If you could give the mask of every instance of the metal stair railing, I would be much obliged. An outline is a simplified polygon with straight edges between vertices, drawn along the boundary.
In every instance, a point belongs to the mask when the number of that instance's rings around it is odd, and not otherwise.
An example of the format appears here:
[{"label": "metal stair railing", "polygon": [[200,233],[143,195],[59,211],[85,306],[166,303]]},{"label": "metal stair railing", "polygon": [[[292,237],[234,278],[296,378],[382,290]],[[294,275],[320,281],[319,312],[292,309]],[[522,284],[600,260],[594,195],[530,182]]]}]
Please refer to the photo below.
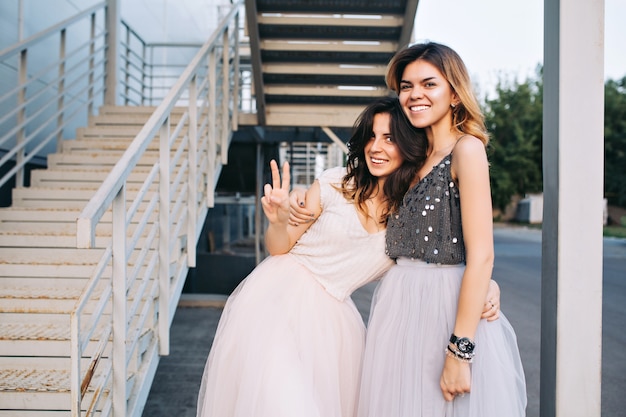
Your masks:
[{"label": "metal stair railing", "polygon": [[[0,96],[0,149],[5,150],[0,162],[0,168],[15,160],[15,165],[0,178],[0,187],[15,176],[17,186],[24,186],[26,165],[56,143],[56,150],[60,150],[65,130],[89,115],[102,99],[105,87],[106,39],[105,21],[108,17],[105,2],[101,2],[67,19],[0,52],[0,65],[16,72],[15,86]],[[50,52],[50,42],[57,42],[58,54]],[[87,39],[77,46],[69,39]],[[36,72],[30,73],[29,66],[34,67]],[[43,54],[41,48],[47,50]]]},{"label": "metal stair railing", "polygon": [[[107,58],[107,30],[108,10],[105,2],[101,2],[0,52],[0,65],[15,74],[15,81],[0,97],[0,167],[13,163],[0,178],[0,187],[15,177],[16,187],[25,186],[26,177],[24,171],[27,164],[39,160],[48,153],[61,151],[63,140],[78,127],[85,124],[88,120],[103,103],[106,88]],[[201,47],[202,43],[148,43],[123,20],[119,23],[122,30],[119,52],[119,95],[124,105],[140,106],[147,105],[152,106],[161,102],[169,89],[178,78],[196,52]],[[178,59],[159,62],[156,51],[176,50]],[[78,45],[76,39],[85,40]]]},{"label": "metal stair railing", "polygon": [[[171,87],[181,74],[203,43],[147,42],[125,22],[121,21],[122,37],[120,44],[120,68],[123,75],[119,81],[121,89],[119,95],[125,105],[139,106],[160,104]],[[159,58],[164,53],[168,59]],[[175,54],[169,54],[168,51],[175,51]]]},{"label": "metal stair railing", "polygon": [[[151,318],[156,320],[157,342],[151,342],[143,356],[169,353],[169,329],[188,269],[195,266],[195,248],[207,210],[214,205],[214,190],[222,165],[227,163],[229,141],[237,127],[239,88],[238,43],[241,0],[235,3],[207,42],[201,47],[163,101],[152,114],[77,219],[77,248],[91,248],[95,247],[95,230],[104,213],[111,210],[113,227],[111,243],[71,314],[71,380],[72,416],[77,417],[86,409],[111,410],[115,417],[134,415],[144,393],[127,393],[129,375],[135,371],[146,374],[155,371],[157,360],[144,364],[134,364],[142,335],[151,324]],[[127,179],[136,168],[146,171],[146,179],[127,209]],[[81,370],[81,362],[88,340],[96,337],[100,348],[93,354],[85,371]],[[153,140],[159,140],[159,157],[148,166],[144,165],[148,147]],[[110,395],[94,396],[87,408],[81,404],[87,392],[103,393],[109,389]],[[135,216],[141,217],[132,237],[128,238],[128,225]],[[96,293],[95,288],[106,286],[95,306],[87,308]],[[110,342],[112,349],[111,358],[103,358],[102,353]],[[99,335],[93,335],[95,328],[106,329]],[[143,385],[140,381],[134,381],[133,389]],[[112,275],[107,282],[106,270]],[[150,224],[149,218],[159,219]],[[152,279],[153,272],[159,279]]]}]

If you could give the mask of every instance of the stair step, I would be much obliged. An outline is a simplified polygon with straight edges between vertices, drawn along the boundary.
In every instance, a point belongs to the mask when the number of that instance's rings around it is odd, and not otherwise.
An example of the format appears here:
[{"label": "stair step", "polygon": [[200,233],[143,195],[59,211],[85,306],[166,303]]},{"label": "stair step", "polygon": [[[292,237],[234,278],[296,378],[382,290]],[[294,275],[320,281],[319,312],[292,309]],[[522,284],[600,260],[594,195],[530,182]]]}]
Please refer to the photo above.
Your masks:
[{"label": "stair step", "polygon": [[35,265],[39,264],[52,265],[80,264],[85,265],[92,265],[98,263],[105,251],[101,249],[49,248],[43,250],[35,248],[5,248],[0,253],[0,265],[4,263],[23,264]]},{"label": "stair step", "polygon": [[55,209],[64,208],[79,209],[81,210],[85,207],[86,201],[82,200],[73,201],[67,200],[66,201],[60,200],[55,201],[53,200],[35,200],[15,201],[14,199],[13,204],[18,207],[31,208],[50,208]]},{"label": "stair step", "polygon": [[[59,222],[48,222],[28,223],[8,222],[0,222],[0,232],[6,232],[24,235],[35,235],[48,234],[63,235],[76,234],[76,221],[72,222],[67,222],[63,223]],[[96,229],[96,234],[104,234],[105,228],[108,232],[106,234],[111,237],[110,224],[105,225],[98,225]]]},{"label": "stair step", "polygon": [[[88,188],[60,188],[38,187],[30,187],[26,188],[14,188],[12,191],[12,197],[14,206],[23,207],[37,207],[66,208],[83,209],[93,196],[98,187]],[[129,184],[126,189],[126,203],[128,207],[131,204],[139,192],[139,186],[135,187],[133,184]],[[152,198],[153,194],[158,192],[158,185],[154,184],[148,189],[148,198]],[[144,197],[144,201],[139,203],[138,208],[139,211],[144,211],[149,204]]]},{"label": "stair step", "polygon": [[0,272],[1,276],[8,277],[30,277],[34,278],[41,277],[49,277],[54,278],[58,277],[67,278],[82,278],[91,276],[95,267],[95,264],[65,264],[61,265],[33,264],[3,264]]},{"label": "stair step", "polygon": [[[79,201],[85,203],[91,199],[99,187],[96,183],[82,188],[71,188],[33,187],[24,187],[14,188],[12,194],[13,201],[16,205],[21,202],[34,201],[50,201],[52,205],[54,202],[66,202],[70,205],[72,202]],[[132,201],[135,197],[139,190],[140,186],[133,184],[129,184],[126,189],[126,197],[127,201]],[[152,187],[156,189],[159,186],[155,184]]]},{"label": "stair step", "polygon": [[[80,171],[76,170],[54,169],[48,169],[46,170],[33,170],[31,173],[31,187],[73,188],[88,188],[99,187],[109,174],[111,170],[86,170]],[[127,184],[143,184],[147,176],[148,170],[132,172],[127,180]]]},{"label": "stair step", "polygon": [[[28,208],[11,206],[11,207],[0,208],[0,223],[25,222],[45,222],[68,223],[75,222],[82,211],[78,209],[52,208]],[[103,219],[108,218],[109,223],[110,221],[111,215],[110,211],[105,213]]]},{"label": "stair step", "polygon": [[[2,277],[0,280],[0,297],[4,299],[14,298],[17,299],[66,299],[77,298],[85,287],[86,278],[65,278],[35,277],[28,278],[24,277]],[[8,322],[12,320],[16,322],[23,322],[26,318],[18,315],[8,317],[0,314],[0,323]],[[107,278],[103,278],[94,291],[99,294],[109,281]],[[52,320],[56,316],[51,316]]]},{"label": "stair step", "polygon": [[[69,356],[71,350],[70,333],[70,329],[69,324],[65,325],[58,325],[51,323],[30,323],[10,324],[0,323],[0,356],[23,357],[64,357]],[[88,358],[92,356],[97,348],[99,340],[95,338],[102,333],[103,325],[100,325],[95,331],[91,341],[83,353],[83,357]],[[103,354],[108,357],[110,354],[110,347],[107,347]]]},{"label": "stair step", "polygon": [[[15,278],[41,278],[46,277],[55,278],[87,278],[92,276],[99,260],[95,261],[91,258],[85,259],[76,258],[73,262],[66,262],[56,263],[45,258],[43,250],[40,255],[43,259],[40,261],[34,259],[30,262],[19,263],[15,262],[0,264],[0,277]],[[141,249],[136,249],[127,262],[129,268],[134,266],[134,259]],[[104,277],[111,277],[111,266],[109,265],[104,268],[102,273]],[[36,248],[21,248],[24,249],[38,249]],[[50,248],[46,250],[52,250],[55,248]],[[170,261],[175,262],[176,258]],[[152,257],[152,254],[147,255]]]},{"label": "stair step", "polygon": [[[15,417],[35,415],[39,417],[50,415],[48,410],[63,411],[63,415],[68,417],[71,403],[70,382],[71,375],[69,358],[25,358],[18,357],[14,358],[0,358],[0,410],[10,412],[3,415]],[[105,387],[103,391],[94,392],[94,383],[98,383],[102,377],[102,372],[110,372],[110,362],[106,359],[101,361],[82,400],[83,414],[94,399],[94,395],[101,395],[100,404],[110,395],[110,388]],[[152,360],[156,358],[154,347],[140,340],[140,348],[138,354],[150,356]],[[137,376],[134,372],[129,372],[126,377],[127,396],[134,392]],[[84,358],[81,362],[81,370],[86,370],[91,362],[90,358]],[[96,404],[94,415],[100,416],[100,406]],[[146,339],[153,336],[145,333],[141,338]],[[37,414],[28,414],[30,410]],[[151,349],[150,353],[147,348]]]},{"label": "stair step", "polygon": [[[111,169],[119,160],[121,154],[111,155],[99,155],[96,153],[80,152],[72,152],[71,154],[65,153],[56,153],[48,155],[48,168],[55,169],[74,169],[81,170],[85,169],[102,170]],[[138,160],[136,168],[148,171],[158,161],[159,157],[158,153],[149,153]]]},{"label": "stair step", "polygon": [[[76,139],[83,140],[83,139],[102,138],[111,138],[134,139],[141,130],[144,124],[136,124],[134,125],[106,125],[90,127],[82,127],[76,129]],[[183,136],[187,134],[188,128],[185,126],[181,128],[179,135]],[[176,126],[172,124],[170,128],[170,133],[174,130]]]},{"label": "stair step", "polygon": [[[90,128],[94,127],[109,126],[142,126],[146,124],[150,115],[139,113],[121,113],[117,114],[98,114],[100,115],[90,117],[88,124]],[[170,117],[170,122],[171,126],[176,126],[182,118],[182,113],[178,114],[175,114]]]},{"label": "stair step", "polygon": [[[92,151],[101,149],[104,150],[108,150],[125,151],[131,143],[134,137],[130,137],[126,138],[108,138],[104,139],[98,138],[89,138],[70,140],[63,140],[63,153],[79,151]],[[154,140],[149,143],[147,150],[158,151],[160,147],[159,140]],[[182,139],[182,138],[178,138],[174,145],[175,147]]]},{"label": "stair step", "polygon": [[[60,224],[75,223],[77,219],[80,215],[82,210],[77,208],[52,208],[22,207],[10,206],[12,207],[0,208],[0,225],[4,224],[9,230],[7,226],[15,223],[26,224]],[[112,215],[111,210],[105,211],[99,223],[111,223]],[[131,224],[136,223],[138,219],[143,217],[144,212],[139,209],[131,221]],[[157,213],[152,216],[156,217]],[[15,229],[16,232],[20,230]]]},{"label": "stair step", "polygon": [[[22,248],[26,247],[51,248],[59,247],[66,248],[76,248],[77,242],[76,234],[57,234],[53,235],[37,234],[19,234],[19,232],[0,232],[0,248],[13,247],[17,247]],[[95,248],[105,248],[111,243],[111,236],[96,235],[95,244]],[[140,243],[144,240],[141,238]]]},{"label": "stair step", "polygon": [[[40,248],[44,249],[51,248],[76,248],[77,244],[76,234],[43,234],[39,233],[25,234],[13,230],[11,231],[0,231],[0,248],[14,247],[19,248]],[[95,248],[106,248],[111,242],[112,235],[108,234],[97,234],[95,237]],[[136,246],[140,248],[146,245],[146,241],[145,237],[140,237]],[[178,244],[180,245],[180,239],[178,239]]]},{"label": "stair step", "polygon": [[[70,353],[70,314],[25,314],[3,313],[0,317],[0,356],[23,357],[68,357]],[[111,322],[111,316],[107,311],[98,323],[91,337],[91,341],[83,353],[83,357],[89,358],[93,355],[103,331]],[[142,340],[153,337],[153,330],[146,326],[142,331],[140,336]],[[109,357],[111,347],[107,346],[103,354],[105,358]],[[138,319],[136,316],[130,325],[136,328]],[[87,323],[89,317],[85,317],[83,324]],[[140,351],[146,350],[144,346]]]},{"label": "stair step", "polygon": [[[0,297],[0,316],[7,314],[31,314],[60,315],[73,313],[76,307],[76,303],[79,297],[82,293],[82,289],[72,289],[54,288],[55,291],[50,291],[44,294],[43,291],[39,293],[23,291],[22,293],[17,292],[5,297]],[[84,310],[84,314],[90,314],[94,311],[97,302],[102,293],[102,289],[97,289],[93,293]],[[138,281],[129,292],[128,299],[129,302],[136,298],[134,295],[139,287],[140,283]],[[142,294],[141,299],[145,301],[153,297],[147,294]],[[111,306],[109,305],[104,308],[104,313],[109,313]],[[87,279],[83,279],[83,284],[87,284]],[[5,321],[1,318],[0,323]]]},{"label": "stair step", "polygon": [[[0,323],[4,326],[8,325],[6,314],[8,314],[12,317],[16,314],[45,314],[49,315],[60,314],[71,314],[76,306],[76,302],[82,293],[84,287],[87,282],[87,278],[75,279],[76,283],[73,287],[63,287],[59,285],[53,285],[55,280],[50,278],[47,279],[43,278],[34,279],[30,278],[28,282],[41,281],[41,287],[23,286],[11,287],[3,286],[0,292],[0,310],[1,314]],[[98,297],[102,291],[95,291],[93,297]],[[105,283],[104,281],[101,288]]]},{"label": "stair step", "polygon": [[97,138],[107,138],[111,137],[134,138],[141,129],[143,125],[129,126],[123,126],[114,125],[110,126],[88,127],[80,127],[76,129],[76,139]]},{"label": "stair step", "polygon": [[[146,120],[152,115],[157,108],[157,106],[124,106],[108,105],[104,105],[98,108],[98,116],[103,115],[121,115],[123,116],[131,114],[137,115],[138,114],[144,115]],[[171,114],[176,115],[182,115],[186,110],[187,112],[187,107],[174,107],[171,112]]]},{"label": "stair step", "polygon": [[70,402],[70,371],[63,369],[38,369],[32,368],[0,369],[0,391],[4,395],[0,395],[0,408],[7,409],[15,408],[22,409],[36,409],[43,408],[54,409],[68,409]]},{"label": "stair step", "polygon": [[[132,138],[123,138],[119,139],[84,139],[64,140],[62,144],[62,153],[69,153],[75,151],[93,151],[97,149],[110,150],[125,151],[132,141]],[[148,146],[151,148],[152,144]]]},{"label": "stair step", "polygon": [[[25,265],[30,267],[79,266],[94,266],[99,263],[105,253],[104,249],[53,248],[41,249],[37,248],[4,248],[0,253],[0,265]],[[127,261],[127,266],[130,267],[134,266],[138,256],[142,250],[147,248],[136,247],[130,254]]]},{"label": "stair step", "polygon": [[[69,358],[17,358],[0,358],[0,409],[9,410],[15,409],[20,410],[70,410],[70,381]],[[89,388],[82,404],[88,405],[95,394]],[[82,369],[87,369],[90,360],[84,359],[81,365]],[[108,395],[110,391],[106,390],[103,395]],[[98,379],[100,375],[96,374],[94,380]]]},{"label": "stair step", "polygon": [[[34,234],[39,235],[43,234],[64,235],[76,234],[76,221],[63,223],[59,222],[18,223],[0,222],[0,232],[11,232],[18,233],[21,235],[30,235]],[[112,236],[112,224],[109,222],[99,222],[96,226],[96,235],[101,236]],[[133,233],[136,228],[136,221],[134,224],[130,224],[128,228],[129,233]],[[156,214],[152,216],[154,222],[158,216]],[[149,221],[148,224],[153,223]]]},{"label": "stair step", "polygon": [[[66,208],[80,210],[84,209],[89,199],[85,198],[76,200],[48,200],[37,198],[21,200],[14,200],[13,203],[16,207],[25,208],[37,208],[41,209],[44,208],[61,209]],[[148,205],[147,201],[139,204],[138,211],[145,211]],[[127,197],[127,207],[130,201]]]},{"label": "stair step", "polygon": [[[71,359],[68,357],[55,357],[51,358],[47,357],[0,357],[0,373],[8,371],[34,369],[44,371],[54,371],[65,370],[69,373]],[[10,379],[5,379],[0,376],[0,386],[5,387],[10,384]],[[89,364],[89,359],[81,359],[81,368]],[[16,375],[12,375],[11,380],[15,378]]]}]

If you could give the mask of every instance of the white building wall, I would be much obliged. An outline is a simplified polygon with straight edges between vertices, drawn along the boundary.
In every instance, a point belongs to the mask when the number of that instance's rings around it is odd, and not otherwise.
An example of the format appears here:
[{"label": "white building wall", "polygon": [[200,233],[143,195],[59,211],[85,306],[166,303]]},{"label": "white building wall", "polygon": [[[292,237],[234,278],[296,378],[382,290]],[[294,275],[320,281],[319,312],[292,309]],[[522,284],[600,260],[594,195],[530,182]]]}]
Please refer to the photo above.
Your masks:
[{"label": "white building wall", "polygon": [[[230,4],[230,0],[120,0],[121,18],[126,21],[148,42],[204,42],[218,23],[221,16],[226,13]],[[21,2],[23,17],[23,34],[21,39],[27,38],[62,21],[67,18],[100,2],[100,0],[1,0],[0,5],[0,51],[20,40],[19,7]]]},{"label": "white building wall", "polygon": [[[96,4],[99,0],[10,0],[0,1],[0,51],[22,39],[25,39],[41,31],[58,23],[82,10],[84,10]],[[21,2],[23,16],[22,35],[20,40],[20,31],[19,8]]]},{"label": "white building wall", "polygon": [[[120,0],[120,17],[140,36],[148,43],[163,43],[168,42],[201,44],[206,41],[230,6],[230,0]],[[20,41],[27,39],[99,3],[102,0],[0,0],[0,52]],[[52,36],[41,44],[29,49],[28,54],[27,72],[30,77],[59,60],[59,36]],[[18,82],[18,54],[9,59],[0,63],[0,97],[14,89]],[[73,25],[68,31],[67,48],[68,52],[87,41],[89,32],[88,19]],[[179,52],[163,49],[157,52],[155,58],[160,64],[175,63],[187,63],[195,53],[195,49],[187,49]],[[63,135],[65,139],[75,138],[75,129],[87,124],[87,114],[70,122]],[[6,114],[16,104],[11,100],[0,101],[0,114]],[[56,143],[51,143],[38,154],[41,162],[48,153],[56,151]],[[15,126],[16,120],[9,120],[0,125],[0,136]],[[42,87],[51,80],[45,79],[28,89],[27,96]],[[42,123],[56,111],[53,105],[41,115]],[[56,101],[53,88],[42,100]],[[15,145],[9,141],[0,150],[0,154]],[[39,132],[43,136],[50,134],[52,127]],[[103,30],[103,19],[99,19],[99,31]],[[54,70],[45,77],[56,77]],[[29,127],[26,131],[28,135],[35,128]],[[119,41],[125,42],[120,32]],[[70,68],[72,63],[68,61],[67,67]]]}]

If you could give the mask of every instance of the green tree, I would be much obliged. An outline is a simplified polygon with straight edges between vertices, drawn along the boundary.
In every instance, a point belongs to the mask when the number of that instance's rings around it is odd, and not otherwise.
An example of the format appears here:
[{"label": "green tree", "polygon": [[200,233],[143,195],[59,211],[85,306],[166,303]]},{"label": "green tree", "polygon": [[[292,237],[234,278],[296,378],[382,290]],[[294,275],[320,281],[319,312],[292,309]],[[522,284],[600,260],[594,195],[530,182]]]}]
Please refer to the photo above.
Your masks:
[{"label": "green tree", "polygon": [[494,207],[504,209],[515,195],[538,192],[542,191],[542,102],[543,86],[540,67],[534,77],[521,82],[500,79],[496,85],[495,98],[485,100],[485,108],[486,124],[491,136],[489,155],[491,170],[492,196]]},{"label": "green tree", "polygon": [[626,207],[626,76],[619,80],[608,80],[605,84],[605,119],[604,124],[605,146],[605,170],[604,184],[605,196],[610,204],[622,207]]},{"label": "green tree", "polygon": [[[498,81],[495,91],[495,97],[484,101],[484,107],[487,127],[491,135],[489,150],[489,158],[491,166],[492,195],[494,207],[504,209],[515,195],[522,196],[529,193],[542,192],[542,145],[543,91],[542,70],[539,65],[535,76],[522,82],[512,81],[502,78]],[[604,190],[610,204],[626,208],[626,76],[619,80],[609,80],[605,82],[605,110],[604,131],[605,165]]]}]

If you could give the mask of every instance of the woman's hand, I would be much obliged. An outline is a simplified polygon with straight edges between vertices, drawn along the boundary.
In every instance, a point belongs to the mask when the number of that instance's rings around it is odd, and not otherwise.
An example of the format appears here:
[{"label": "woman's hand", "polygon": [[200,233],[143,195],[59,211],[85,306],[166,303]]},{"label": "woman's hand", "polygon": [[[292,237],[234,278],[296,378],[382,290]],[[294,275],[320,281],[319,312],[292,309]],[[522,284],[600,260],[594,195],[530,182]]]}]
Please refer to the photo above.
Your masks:
[{"label": "woman's hand", "polygon": [[440,380],[440,387],[445,400],[448,401],[452,401],[457,395],[462,396],[470,392],[471,382],[471,372],[469,363],[462,362],[450,356],[446,356],[442,373]]},{"label": "woman's hand", "polygon": [[306,208],[306,190],[299,188],[294,188],[289,197],[289,225],[297,226],[311,222],[316,219],[314,213]]},{"label": "woman's hand", "polygon": [[499,319],[500,313],[500,290],[499,286],[496,281],[492,280],[491,279],[488,291],[486,300],[484,304],[481,319],[485,319],[488,321],[494,321]]},{"label": "woman's hand", "polygon": [[288,161],[284,163],[283,167],[282,184],[277,163],[274,159],[270,163],[272,179],[272,184],[265,184],[264,189],[264,195],[261,199],[262,207],[269,222],[273,224],[287,224],[289,217],[289,195],[290,179],[289,166]]}]

